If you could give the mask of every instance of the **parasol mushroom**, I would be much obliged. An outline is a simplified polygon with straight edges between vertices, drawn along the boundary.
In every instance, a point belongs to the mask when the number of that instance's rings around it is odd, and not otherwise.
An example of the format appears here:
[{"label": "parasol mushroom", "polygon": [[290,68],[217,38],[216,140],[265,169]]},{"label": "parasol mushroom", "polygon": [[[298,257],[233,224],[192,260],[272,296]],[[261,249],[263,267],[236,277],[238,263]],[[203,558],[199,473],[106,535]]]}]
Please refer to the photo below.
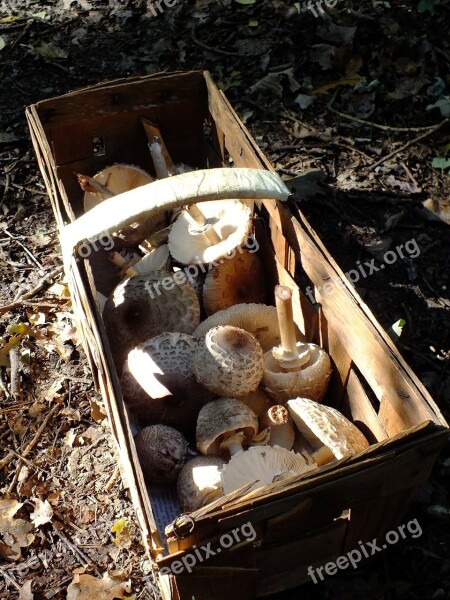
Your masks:
[{"label": "parasol mushroom", "polygon": [[177,332],[164,332],[133,348],[129,353],[121,379],[121,387],[126,403],[138,418],[141,425],[163,423],[186,433],[194,430],[198,414],[202,406],[214,396],[196,381],[191,369],[191,362],[197,343],[192,336]]},{"label": "parasol mushroom", "polygon": [[316,453],[312,455],[322,464],[330,459],[341,459],[357,453],[368,447],[369,443],[359,429],[337,410],[306,398],[296,398],[288,401],[287,406],[295,424],[302,435]]},{"label": "parasol mushroom", "polygon": [[[279,328],[277,320],[277,310],[275,307],[262,304],[239,304],[213,314],[202,322],[195,330],[193,335],[198,338],[203,339],[208,331],[214,327],[228,325],[234,326],[245,330],[253,335],[259,342],[264,352],[279,344],[281,340]],[[294,325],[296,333],[297,339],[304,339],[304,336],[299,332],[298,328]]]},{"label": "parasol mushroom", "polygon": [[165,331],[176,331],[182,333],[192,333],[199,321],[200,310],[197,296],[191,285],[186,282],[178,282],[174,273],[162,272],[158,272],[145,275],[139,275],[127,279],[117,286],[112,295],[106,303],[103,312],[103,318],[117,366],[121,367],[129,350],[140,343]]},{"label": "parasol mushroom", "polygon": [[242,396],[256,389],[261,381],[263,374],[263,355],[261,347],[255,338],[250,334],[242,329],[230,326],[224,326],[210,329],[204,339],[199,341],[192,359],[192,370],[199,383],[218,395]]},{"label": "parasol mushroom", "polygon": [[331,363],[328,355],[323,349],[316,345],[301,342],[297,342],[295,326],[292,311],[292,290],[284,286],[276,286],[275,293],[279,326],[281,337],[281,345],[275,347],[264,354],[264,374],[263,381],[266,391],[278,402],[282,402],[299,395],[312,398],[317,401],[321,400],[326,391],[331,373]]},{"label": "parasol mushroom", "polygon": [[244,303],[263,303],[266,298],[266,284],[263,267],[261,261],[254,253],[239,248],[239,252],[211,267],[208,271],[203,289],[203,303],[207,314],[210,315],[234,305]]},{"label": "parasol mushroom", "polygon": [[184,465],[178,476],[177,483],[177,494],[180,506],[182,512],[193,512],[205,506],[223,495],[221,481],[221,470],[225,463],[223,459],[219,457],[207,456],[198,456],[193,458]]},{"label": "parasol mushroom", "polygon": [[258,421],[256,415],[245,404],[234,398],[221,398],[212,401],[201,408],[197,421],[196,436],[197,448],[202,454],[215,456],[228,453],[232,455],[242,451],[242,445],[249,443],[258,430]]},{"label": "parasol mushroom", "polygon": [[181,264],[200,264],[213,263],[222,259],[236,248],[242,246],[250,233],[252,225],[251,209],[237,199],[201,203],[201,209],[195,205],[182,212],[172,226],[168,240],[169,249],[173,258]]},{"label": "parasol mushroom", "polygon": [[244,452],[232,456],[230,461],[222,468],[222,484],[224,494],[228,494],[255,480],[254,485],[246,491],[249,492],[270,484],[285,474],[288,476],[305,473],[316,468],[316,464],[308,465],[302,456],[283,448],[266,446],[255,446]]},{"label": "parasol mushroom", "polygon": [[188,452],[188,445],[186,440],[182,434],[174,428],[159,424],[146,427],[137,434],[134,439],[137,453],[143,473],[148,483],[164,485],[175,481],[185,462]]}]

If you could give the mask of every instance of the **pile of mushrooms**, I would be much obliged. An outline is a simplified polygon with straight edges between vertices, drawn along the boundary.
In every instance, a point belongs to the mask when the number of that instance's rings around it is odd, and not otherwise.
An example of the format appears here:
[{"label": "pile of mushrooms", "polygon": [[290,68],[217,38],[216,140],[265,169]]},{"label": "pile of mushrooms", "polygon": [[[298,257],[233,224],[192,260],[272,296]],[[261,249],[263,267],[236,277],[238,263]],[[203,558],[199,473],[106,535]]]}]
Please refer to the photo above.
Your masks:
[{"label": "pile of mushrooms", "polygon": [[[265,303],[269,300],[263,265],[256,253],[246,246],[253,229],[251,203],[243,200],[271,198],[285,200],[290,193],[276,175],[263,171],[240,169],[193,171],[189,166],[174,163],[157,125],[143,119],[156,178],[136,166],[120,164],[108,167],[92,177],[78,175],[84,193],[85,216],[66,228],[65,248],[100,233],[96,219],[119,242],[108,258],[121,282],[109,291],[103,310],[103,319],[121,385],[124,401],[141,429],[135,438],[136,450],[148,485],[176,485],[181,511],[189,513],[245,485],[251,490],[305,474],[320,466],[356,454],[369,445],[358,428],[334,408],[322,404],[333,368],[325,350],[307,341],[293,319],[292,290],[284,286],[275,286],[275,307]],[[106,197],[111,211],[100,210]],[[113,196],[128,190],[118,201]],[[138,190],[144,184],[145,195]]]}]

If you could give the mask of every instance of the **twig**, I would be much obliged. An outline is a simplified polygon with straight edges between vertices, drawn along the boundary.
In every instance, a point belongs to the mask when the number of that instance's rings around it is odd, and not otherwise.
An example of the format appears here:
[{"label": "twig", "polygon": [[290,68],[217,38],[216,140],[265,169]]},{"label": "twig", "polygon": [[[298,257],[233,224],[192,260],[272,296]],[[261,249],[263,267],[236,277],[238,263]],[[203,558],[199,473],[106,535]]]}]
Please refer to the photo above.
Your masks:
[{"label": "twig", "polygon": [[[51,419],[56,413],[60,409],[60,405],[55,405],[50,411],[36,432],[34,436],[30,442],[20,451],[21,456],[26,457],[31,451],[39,440],[42,433],[45,429]],[[13,459],[15,455],[11,450],[7,456],[3,458],[0,462],[0,469],[2,469],[8,465]]]},{"label": "twig", "polygon": [[383,157],[367,168],[371,171],[404,150],[426,138],[438,130],[442,127],[450,122],[450,119],[447,118],[442,121],[431,129],[411,140],[387,155]]},{"label": "twig", "polygon": [[7,572],[7,571],[0,567],[0,572],[3,576],[7,582],[11,583],[16,589],[20,591],[22,589],[21,588],[17,583]]},{"label": "twig", "polygon": [[14,240],[19,245],[23,248],[23,249],[31,259],[33,263],[37,265],[41,271],[45,273],[45,271],[44,267],[38,260],[34,255],[23,243],[18,240],[6,229],[5,228],[4,232],[7,236]]},{"label": "twig", "polygon": [[116,467],[113,473],[108,481],[104,487],[104,491],[107,492],[111,491],[111,490],[118,479],[119,479],[120,475],[120,471],[118,467]]},{"label": "twig", "polygon": [[191,40],[199,46],[207,50],[220,55],[226,56],[230,56],[249,57],[249,58],[258,56],[262,53],[252,53],[244,54],[237,52],[232,52],[223,50],[209,46],[203,42],[197,39],[193,33],[191,33]]},{"label": "twig", "polygon": [[332,104],[334,100],[334,96],[330,102],[327,106],[328,110],[346,119],[359,123],[363,125],[372,127],[386,131],[395,132],[416,132],[432,130],[436,127],[436,125],[420,127],[412,127],[406,128],[384,125],[362,119],[349,115],[338,110],[332,107]]},{"label": "twig", "polygon": [[21,306],[22,302],[31,298],[38,294],[45,286],[46,282],[47,283],[57,275],[63,271],[63,265],[61,265],[52,271],[46,274],[34,288],[28,292],[24,294],[8,305],[0,307],[0,316],[7,312]]},{"label": "twig", "polygon": [[20,378],[21,362],[19,350],[17,347],[11,349],[9,353],[10,359],[10,392],[12,396],[15,400],[21,400],[21,391]]},{"label": "twig", "polygon": [[74,544],[63,534],[55,527],[53,522],[53,528],[56,534],[67,546],[71,550],[73,554],[77,556],[83,566],[87,566],[92,564],[92,560],[79,548]]}]

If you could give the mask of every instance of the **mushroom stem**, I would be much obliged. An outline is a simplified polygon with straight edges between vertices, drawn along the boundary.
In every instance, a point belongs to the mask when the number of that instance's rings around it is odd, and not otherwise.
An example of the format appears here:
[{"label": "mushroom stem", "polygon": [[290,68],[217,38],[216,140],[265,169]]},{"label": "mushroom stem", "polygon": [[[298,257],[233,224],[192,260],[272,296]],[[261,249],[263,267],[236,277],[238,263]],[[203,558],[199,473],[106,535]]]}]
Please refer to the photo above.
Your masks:
[{"label": "mushroom stem", "polygon": [[149,143],[149,148],[150,152],[154,165],[157,178],[161,179],[165,178],[169,176],[169,171],[168,166],[166,163],[162,147],[159,139],[156,135],[153,139],[152,143]]},{"label": "mushroom stem", "polygon": [[157,138],[160,146],[164,162],[169,174],[172,174],[174,171],[174,164],[172,159],[168,151],[158,126],[147,119],[141,117],[141,122],[143,126],[150,146],[150,144],[154,143],[155,138]]},{"label": "mushroom stem", "polygon": [[130,277],[138,275],[138,271],[135,270],[132,265],[126,266],[129,264],[121,255],[121,254],[116,251],[111,251],[108,255],[109,260],[115,265],[124,269],[124,273]]},{"label": "mushroom stem", "polygon": [[220,450],[228,450],[231,456],[233,456],[238,453],[243,452],[243,448],[242,445],[245,439],[245,435],[243,431],[239,431],[229,435],[226,435],[220,445]]},{"label": "mushroom stem", "polygon": [[336,459],[334,455],[328,447],[324,445],[312,454],[312,460],[319,466],[323,465]]},{"label": "mushroom stem", "polygon": [[114,192],[106,186],[96,181],[95,179],[80,173],[74,173],[77,177],[80,186],[83,191],[92,193],[99,194],[105,199],[115,196]]},{"label": "mushroom stem", "polygon": [[275,297],[281,341],[281,346],[273,349],[273,354],[276,360],[278,360],[283,370],[288,371],[298,371],[303,365],[307,363],[310,357],[310,351],[306,344],[297,343],[295,326],[292,307],[292,291],[288,286],[277,285],[275,288]]},{"label": "mushroom stem", "polygon": [[196,224],[205,229],[201,232],[208,238],[212,246],[219,243],[223,240],[221,238],[214,229],[212,224],[208,224],[206,219],[204,215],[201,211],[196,204],[192,204],[187,211],[188,214]]},{"label": "mushroom stem", "polygon": [[205,201],[235,198],[240,199],[265,200],[270,199],[286,201],[291,193],[277,174],[263,169],[233,168],[195,170],[194,171],[153,182],[115,196],[101,203],[62,229],[61,234],[61,243],[63,250],[63,258],[67,268],[70,269],[70,259],[74,246],[88,239],[96,239],[102,235],[116,231],[136,221],[142,221],[165,211],[174,209],[181,206]]},{"label": "mushroom stem", "polygon": [[267,410],[260,418],[260,428],[264,429],[268,427],[277,426],[283,425],[287,423],[289,419],[289,412],[284,406],[280,405],[274,405]]}]

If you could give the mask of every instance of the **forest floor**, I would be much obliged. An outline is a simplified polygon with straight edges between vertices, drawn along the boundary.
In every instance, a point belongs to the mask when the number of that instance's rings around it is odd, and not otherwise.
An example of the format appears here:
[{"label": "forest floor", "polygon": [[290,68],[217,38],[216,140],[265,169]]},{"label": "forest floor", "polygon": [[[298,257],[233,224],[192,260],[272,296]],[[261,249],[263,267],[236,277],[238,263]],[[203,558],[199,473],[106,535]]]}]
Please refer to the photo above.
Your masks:
[{"label": "forest floor", "polygon": [[[379,261],[403,244],[404,252],[383,269],[360,279],[355,286],[386,331],[401,318],[406,322],[397,344],[400,352],[431,393],[447,420],[450,414],[450,68],[450,12],[444,0],[413,0],[404,3],[339,1],[322,15],[319,2],[299,3],[277,0],[201,0],[153,5],[149,2],[2,0],[0,16],[0,403],[0,599],[65,599],[72,579],[89,574],[99,578],[108,573],[93,598],[114,584],[118,598],[157,599],[149,564],[142,547],[134,511],[117,471],[114,447],[100,398],[94,389],[86,357],[79,344],[61,264],[56,225],[31,144],[24,113],[25,105],[97,82],[132,75],[174,70],[208,69],[279,173],[287,177],[310,170],[300,207],[345,273],[374,257]],[[408,516],[421,524],[422,536],[407,539],[356,568],[279,595],[277,599],[431,600],[450,597],[450,451],[446,447],[427,482],[416,494]]]}]

